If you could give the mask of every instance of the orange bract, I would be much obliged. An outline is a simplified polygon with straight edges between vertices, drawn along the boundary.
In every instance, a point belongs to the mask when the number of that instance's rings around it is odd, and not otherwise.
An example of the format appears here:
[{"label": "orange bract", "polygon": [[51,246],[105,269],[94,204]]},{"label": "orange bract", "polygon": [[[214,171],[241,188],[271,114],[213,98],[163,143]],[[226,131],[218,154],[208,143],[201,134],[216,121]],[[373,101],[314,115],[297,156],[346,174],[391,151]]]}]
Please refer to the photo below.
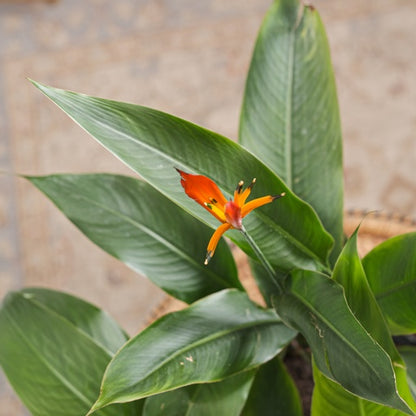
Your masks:
[{"label": "orange bract", "polygon": [[177,170],[181,176],[181,183],[187,195],[203,207],[224,224],[220,225],[211,238],[207,250],[205,264],[208,264],[214,253],[217,245],[222,235],[228,230],[232,228],[242,230],[242,219],[254,209],[271,202],[284,195],[284,193],[274,196],[270,195],[255,199],[245,204],[245,202],[251,192],[256,180],[254,178],[250,185],[243,191],[243,181],[239,182],[235,191],[233,200],[228,201],[214,182],[206,176],[189,174],[178,169]]},{"label": "orange bract", "polygon": [[208,208],[208,204],[223,206],[228,202],[216,184],[206,176],[189,174],[177,169],[177,170],[181,176],[181,183],[187,195],[206,209],[220,221],[225,222],[225,217],[223,212],[212,211],[212,208]]}]

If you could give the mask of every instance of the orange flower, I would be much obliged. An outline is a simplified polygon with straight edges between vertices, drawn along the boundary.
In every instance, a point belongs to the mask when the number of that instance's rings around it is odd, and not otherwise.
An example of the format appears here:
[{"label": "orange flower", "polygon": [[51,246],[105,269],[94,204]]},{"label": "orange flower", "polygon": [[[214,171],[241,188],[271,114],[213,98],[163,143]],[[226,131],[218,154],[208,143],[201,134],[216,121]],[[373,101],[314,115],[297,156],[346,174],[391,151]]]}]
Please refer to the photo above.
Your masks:
[{"label": "orange flower", "polygon": [[206,176],[189,174],[178,169],[176,169],[181,176],[181,183],[187,195],[194,200],[208,211],[222,223],[213,234],[208,244],[205,264],[207,264],[213,256],[217,245],[222,235],[228,230],[233,228],[239,230],[243,229],[242,219],[254,209],[271,202],[285,195],[284,193],[277,195],[269,195],[246,202],[256,181],[255,177],[249,186],[243,191],[243,181],[239,182],[234,192],[234,200],[227,200],[216,184]]}]

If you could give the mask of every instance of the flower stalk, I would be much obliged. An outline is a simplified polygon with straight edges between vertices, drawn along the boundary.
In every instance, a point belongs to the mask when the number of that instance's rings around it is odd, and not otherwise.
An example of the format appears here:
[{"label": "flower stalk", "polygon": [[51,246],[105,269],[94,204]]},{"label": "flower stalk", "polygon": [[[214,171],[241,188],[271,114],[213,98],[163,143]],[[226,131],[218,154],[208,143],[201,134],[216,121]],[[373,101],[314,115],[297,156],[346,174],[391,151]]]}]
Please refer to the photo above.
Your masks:
[{"label": "flower stalk", "polygon": [[283,287],[281,283],[276,279],[276,275],[274,270],[270,263],[264,255],[250,235],[247,232],[243,225],[240,230],[255,253],[258,259],[265,269],[274,285],[278,288],[279,294],[283,293]]}]

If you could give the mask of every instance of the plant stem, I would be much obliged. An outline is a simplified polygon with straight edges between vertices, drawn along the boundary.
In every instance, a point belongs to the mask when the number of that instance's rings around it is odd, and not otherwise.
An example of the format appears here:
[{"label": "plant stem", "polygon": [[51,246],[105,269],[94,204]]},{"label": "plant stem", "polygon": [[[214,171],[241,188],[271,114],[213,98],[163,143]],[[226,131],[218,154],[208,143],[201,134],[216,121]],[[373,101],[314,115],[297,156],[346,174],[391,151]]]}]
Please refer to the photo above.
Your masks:
[{"label": "plant stem", "polygon": [[244,236],[251,247],[255,253],[258,259],[265,269],[269,275],[271,280],[278,290],[280,294],[283,293],[283,288],[280,282],[276,280],[276,276],[272,266],[271,265],[249,234],[247,232],[243,225],[241,231]]}]

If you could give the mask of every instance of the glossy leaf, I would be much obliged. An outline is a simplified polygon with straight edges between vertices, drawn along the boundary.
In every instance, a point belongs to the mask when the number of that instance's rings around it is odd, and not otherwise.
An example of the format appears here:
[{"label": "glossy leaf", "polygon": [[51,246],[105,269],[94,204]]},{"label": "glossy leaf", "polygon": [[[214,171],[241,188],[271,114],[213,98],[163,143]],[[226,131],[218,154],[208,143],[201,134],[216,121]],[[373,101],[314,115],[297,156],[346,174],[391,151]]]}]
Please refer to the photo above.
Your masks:
[{"label": "glossy leaf", "polygon": [[[99,392],[100,382],[105,369],[112,356],[112,351],[118,342],[120,347],[124,341],[122,332],[111,319],[89,304],[73,297],[56,292],[37,289],[27,289],[22,292],[9,293],[0,308],[0,363],[12,386],[23,402],[34,416],[84,416],[95,400]],[[112,406],[103,410],[99,415],[126,416],[139,416],[137,402],[132,404]],[[77,310],[66,310],[75,306]]]},{"label": "glossy leaf", "polygon": [[382,313],[369,286],[357,249],[357,239],[358,227],[347,242],[337,261],[333,274],[333,279],[343,286],[347,302],[356,317],[372,337],[387,353],[390,357],[393,365],[398,393],[415,411],[416,406],[411,395],[407,382],[404,362],[396,349]]},{"label": "glossy leaf", "polygon": [[234,416],[239,416],[249,393],[253,380],[254,374],[254,370],[238,374],[215,383],[195,384],[147,398],[145,403],[143,416],[217,416],[221,415]]},{"label": "glossy leaf", "polygon": [[416,332],[416,310],[415,306],[416,292],[416,232],[395,236],[377,246],[363,258],[363,264],[368,280],[369,284],[384,315],[389,325],[391,332],[395,335],[411,334]]},{"label": "glossy leaf", "polygon": [[243,371],[254,368],[275,356],[294,336],[294,331],[284,325],[273,311],[260,308],[249,300],[245,293],[234,290],[226,290],[209,296],[181,311],[164,316],[127,343],[116,355],[107,368],[103,381],[100,395],[93,409],[98,409],[111,403],[129,401],[160,393],[190,384],[218,381]]},{"label": "glossy leaf", "polygon": [[81,331],[92,338],[96,342],[113,354],[127,341],[129,337],[111,317],[106,312],[91,304],[81,299],[66,293],[44,288],[35,288],[23,288],[19,293],[60,316],[68,321]]},{"label": "glossy leaf", "polygon": [[336,282],[317,272],[299,270],[294,272],[286,279],[285,293],[274,297],[273,302],[278,314],[287,324],[301,332],[306,339],[312,350],[318,368],[328,377],[334,380],[351,392],[367,399],[396,408],[408,414],[413,414],[396,392],[395,377],[391,361],[388,355],[370,336],[353,314],[346,301],[342,287]]},{"label": "glossy leaf", "polygon": [[213,230],[191,216],[147,184],[136,179],[123,176],[106,174],[89,174],[87,175],[58,175],[39,177],[27,177],[31,182],[49,197],[82,232],[96,244],[137,271],[144,274],[157,285],[175,297],[189,303],[216,291],[231,287],[242,288],[237,276],[236,267],[229,248],[224,241],[221,242],[209,268],[204,266],[203,261],[206,247]]},{"label": "glossy leaf", "polygon": [[338,384],[324,376],[314,364],[313,368],[314,372],[314,382],[315,384],[312,399],[311,416],[320,416],[324,415],[339,416],[350,416],[354,415],[369,416],[402,416],[406,414],[398,410],[387,407],[361,398],[348,392]]},{"label": "glossy leaf", "polygon": [[[257,177],[257,183],[253,191],[253,197],[286,192],[286,196],[266,206],[257,209],[245,218],[245,227],[256,243],[271,263],[283,269],[298,267],[321,270],[326,265],[328,253],[332,246],[332,239],[325,231],[315,213],[310,207],[289,191],[282,181],[249,152],[230,140],[179,118],[145,107],[102,99],[35,84],[44,93],[97,140],[162,193],[198,218],[214,227],[219,225],[218,221],[205,210],[184,194],[175,167],[190,173],[203,174],[213,179],[227,196],[231,196],[239,180],[251,181],[253,177]],[[227,234],[248,253],[255,256],[241,233],[234,230]]]},{"label": "glossy leaf", "polygon": [[261,366],[257,373],[246,404],[240,416],[301,416],[303,413],[299,394],[293,381],[279,357],[271,361]]},{"label": "glossy leaf", "polygon": [[314,207],[327,230],[331,232],[336,242],[335,256],[340,249],[343,237],[342,221],[343,215],[343,185],[341,129],[335,82],[326,34],[317,10],[310,6],[305,6],[298,0],[280,0],[274,2],[266,16],[258,36],[247,80],[240,122],[240,142],[257,156],[278,175],[282,178],[295,193]]}]

